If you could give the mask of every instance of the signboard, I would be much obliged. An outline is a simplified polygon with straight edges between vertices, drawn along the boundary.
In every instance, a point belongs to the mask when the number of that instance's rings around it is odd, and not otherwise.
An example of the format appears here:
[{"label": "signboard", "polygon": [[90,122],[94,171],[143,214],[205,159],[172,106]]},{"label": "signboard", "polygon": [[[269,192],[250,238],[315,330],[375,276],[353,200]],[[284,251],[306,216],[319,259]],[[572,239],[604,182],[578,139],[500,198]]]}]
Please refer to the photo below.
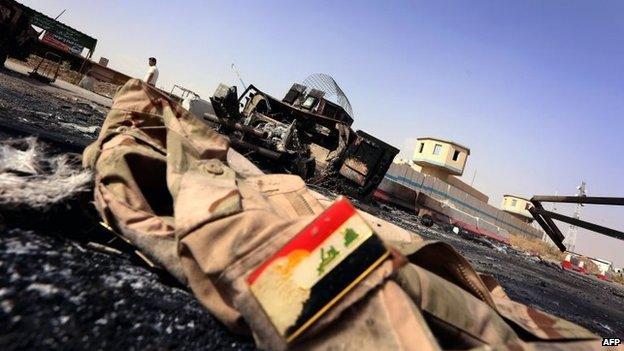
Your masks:
[{"label": "signboard", "polygon": [[84,48],[94,51],[98,40],[41,13],[22,5],[25,10],[30,13],[31,19],[31,24],[46,31],[46,35],[41,39],[48,44],[75,54],[81,54]]},{"label": "signboard", "polygon": [[68,43],[64,42],[62,37],[60,37],[52,33],[48,32],[42,37],[42,42],[46,43],[51,46],[55,47],[59,49],[79,55],[81,54],[84,48],[78,45],[69,45]]}]

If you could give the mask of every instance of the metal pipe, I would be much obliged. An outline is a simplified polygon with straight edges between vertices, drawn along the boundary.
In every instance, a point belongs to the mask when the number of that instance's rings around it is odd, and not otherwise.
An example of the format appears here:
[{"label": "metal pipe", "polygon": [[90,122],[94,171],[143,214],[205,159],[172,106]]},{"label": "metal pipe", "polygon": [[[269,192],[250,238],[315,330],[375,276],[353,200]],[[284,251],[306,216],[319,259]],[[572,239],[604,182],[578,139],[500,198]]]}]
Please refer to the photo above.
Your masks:
[{"label": "metal pipe", "polygon": [[282,155],[279,153],[259,146],[237,139],[230,138],[230,142],[235,148],[238,147],[253,151],[265,157],[270,158],[275,160],[280,158]]},{"label": "metal pipe", "polygon": [[[565,237],[554,222],[553,222],[551,218],[546,216],[542,216],[543,221],[547,223],[548,227],[551,228],[554,234],[559,240],[560,241],[564,241]],[[540,202],[535,201],[531,203],[534,205],[533,209],[539,214],[540,214],[539,210],[544,210]]]},{"label": "metal pipe", "polygon": [[575,218],[570,217],[553,212],[538,208],[534,210],[541,215],[546,218],[553,218],[558,220],[564,222],[593,231],[599,233],[615,238],[622,240],[624,240],[624,233],[619,231]]},{"label": "metal pipe", "polygon": [[586,204],[611,205],[624,206],[624,198],[620,197],[598,197],[576,196],[544,196],[537,195],[532,197],[531,201],[548,202],[571,203]]},{"label": "metal pipe", "polygon": [[267,139],[269,135],[268,132],[260,131],[253,128],[224,118],[220,118],[215,115],[208,113],[204,113],[204,118],[209,121],[215,123],[225,126],[225,127],[251,134],[255,136],[263,139]]},{"label": "metal pipe", "polygon": [[533,217],[544,230],[546,234],[550,237],[555,244],[562,252],[566,251],[566,247],[562,244],[562,240],[556,235],[554,230],[547,224],[542,216],[532,207],[528,209]]}]

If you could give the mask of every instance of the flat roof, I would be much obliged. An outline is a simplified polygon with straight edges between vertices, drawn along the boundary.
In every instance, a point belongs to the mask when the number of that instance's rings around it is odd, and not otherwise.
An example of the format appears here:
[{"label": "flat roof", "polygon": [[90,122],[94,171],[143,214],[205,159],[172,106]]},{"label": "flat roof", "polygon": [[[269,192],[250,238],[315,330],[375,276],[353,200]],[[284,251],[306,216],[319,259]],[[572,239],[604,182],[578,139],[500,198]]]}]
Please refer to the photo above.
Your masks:
[{"label": "flat roof", "polygon": [[417,140],[425,140],[425,139],[429,140],[433,140],[454,145],[464,149],[467,150],[468,155],[470,155],[470,148],[467,147],[459,143],[455,142],[451,140],[446,140],[441,138],[433,137],[418,137]]}]

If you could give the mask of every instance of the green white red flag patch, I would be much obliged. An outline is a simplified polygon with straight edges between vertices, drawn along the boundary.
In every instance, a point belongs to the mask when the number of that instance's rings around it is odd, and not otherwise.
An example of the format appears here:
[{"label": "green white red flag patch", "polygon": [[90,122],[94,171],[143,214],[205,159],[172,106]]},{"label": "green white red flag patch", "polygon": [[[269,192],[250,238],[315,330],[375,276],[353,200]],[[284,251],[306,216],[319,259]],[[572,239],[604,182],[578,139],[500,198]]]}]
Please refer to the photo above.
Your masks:
[{"label": "green white red flag patch", "polygon": [[376,267],[390,254],[379,238],[346,198],[340,198],[322,213],[283,247],[261,265],[246,278],[252,292],[279,333],[289,342],[298,336]]}]

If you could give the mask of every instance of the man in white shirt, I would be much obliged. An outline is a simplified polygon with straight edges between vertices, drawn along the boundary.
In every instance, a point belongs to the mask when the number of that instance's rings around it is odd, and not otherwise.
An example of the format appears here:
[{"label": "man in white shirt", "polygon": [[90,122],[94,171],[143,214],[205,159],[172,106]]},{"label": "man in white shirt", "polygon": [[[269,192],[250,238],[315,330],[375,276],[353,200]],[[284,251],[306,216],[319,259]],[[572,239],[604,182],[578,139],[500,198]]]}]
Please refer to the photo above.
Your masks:
[{"label": "man in white shirt", "polygon": [[149,66],[150,66],[146,75],[144,81],[149,84],[155,86],[159,75],[159,71],[157,67],[156,66],[156,58],[150,56],[149,61]]}]

